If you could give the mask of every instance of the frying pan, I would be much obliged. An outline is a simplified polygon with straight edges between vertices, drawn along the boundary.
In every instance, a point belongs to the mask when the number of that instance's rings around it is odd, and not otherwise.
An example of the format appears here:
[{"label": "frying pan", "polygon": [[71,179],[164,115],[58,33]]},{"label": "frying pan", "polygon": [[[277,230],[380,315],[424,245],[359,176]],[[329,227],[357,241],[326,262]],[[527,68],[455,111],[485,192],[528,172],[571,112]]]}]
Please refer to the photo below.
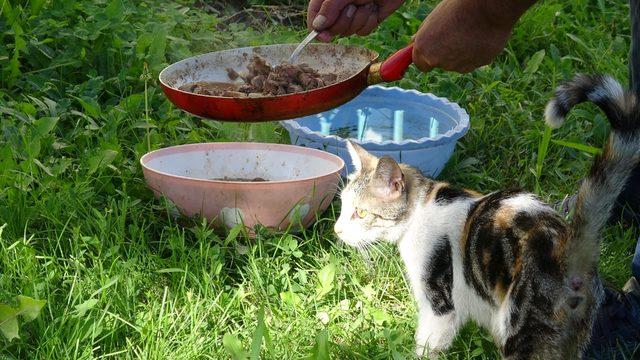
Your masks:
[{"label": "frying pan", "polygon": [[358,46],[327,44],[309,44],[300,54],[296,63],[306,63],[321,73],[332,73],[338,76],[336,83],[324,87],[302,92],[284,95],[257,97],[227,97],[196,94],[178,89],[185,84],[198,81],[208,81],[243,84],[242,79],[230,80],[226,68],[232,68],[237,72],[246,72],[247,66],[255,55],[262,57],[271,65],[276,65],[287,59],[298,44],[280,44],[263,46],[240,48],[209,53],[188,58],[170,65],[161,71],[159,78],[163,90],[170,101],[178,107],[196,116],[223,121],[246,122],[259,122],[289,119],[319,113],[336,107],[352,99],[368,86],[376,83],[399,80],[412,62],[412,45],[403,48],[381,63],[374,63],[378,57],[378,53]]}]

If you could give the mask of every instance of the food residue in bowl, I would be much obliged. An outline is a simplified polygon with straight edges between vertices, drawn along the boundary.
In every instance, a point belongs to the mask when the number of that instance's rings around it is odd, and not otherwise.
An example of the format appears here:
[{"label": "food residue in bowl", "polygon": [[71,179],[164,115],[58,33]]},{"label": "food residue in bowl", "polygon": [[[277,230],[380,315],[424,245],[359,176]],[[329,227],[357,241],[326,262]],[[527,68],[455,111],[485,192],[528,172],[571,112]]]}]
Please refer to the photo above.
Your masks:
[{"label": "food residue in bowl", "polygon": [[306,91],[336,83],[337,78],[336,74],[321,74],[305,63],[296,65],[283,62],[279,65],[272,67],[262,58],[255,56],[247,67],[248,72],[240,74],[230,68],[226,69],[229,79],[234,80],[240,77],[244,81],[243,85],[231,83],[204,81],[191,82],[179,87],[180,90],[205,95],[233,97],[256,97],[282,95]]},{"label": "food residue in bowl", "polygon": [[226,176],[222,178],[212,178],[209,180],[224,181],[247,182],[268,182],[269,180],[260,177],[250,178],[252,179],[246,178],[238,178],[228,177]]}]

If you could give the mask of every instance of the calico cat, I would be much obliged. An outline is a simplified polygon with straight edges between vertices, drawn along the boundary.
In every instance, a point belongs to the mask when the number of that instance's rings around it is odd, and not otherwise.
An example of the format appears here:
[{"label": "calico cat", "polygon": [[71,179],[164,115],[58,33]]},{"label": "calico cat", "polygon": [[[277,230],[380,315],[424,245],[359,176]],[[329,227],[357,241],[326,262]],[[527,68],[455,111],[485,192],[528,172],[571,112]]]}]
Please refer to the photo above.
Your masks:
[{"label": "calico cat", "polygon": [[461,325],[472,319],[490,331],[504,359],[579,359],[588,341],[594,314],[603,293],[597,270],[600,231],[606,222],[615,200],[640,157],[640,118],[636,98],[610,77],[580,75],[558,88],[545,113],[547,124],[558,127],[572,107],[584,101],[592,101],[605,112],[611,124],[611,133],[602,153],[597,156],[579,191],[572,220],[568,222],[534,195],[522,190],[506,190],[484,195],[427,178],[415,169],[386,157],[377,158],[350,141],[348,147],[355,169],[341,193],[342,210],[334,229],[339,239],[352,246],[361,248],[382,240],[397,244],[418,308],[418,324],[415,338],[417,355],[447,350]]}]

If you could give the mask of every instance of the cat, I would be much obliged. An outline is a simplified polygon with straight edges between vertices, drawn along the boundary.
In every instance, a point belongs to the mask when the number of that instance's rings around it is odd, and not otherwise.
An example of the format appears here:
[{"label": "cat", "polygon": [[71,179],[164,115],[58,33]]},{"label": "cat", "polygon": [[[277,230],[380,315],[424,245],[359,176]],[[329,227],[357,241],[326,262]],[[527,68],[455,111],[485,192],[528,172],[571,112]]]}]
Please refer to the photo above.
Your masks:
[{"label": "cat", "polygon": [[341,212],[333,230],[341,241],[361,249],[382,240],[397,244],[417,306],[416,354],[420,356],[445,351],[451,344],[459,328],[469,320],[473,320],[491,333],[504,359],[579,359],[589,340],[590,330],[596,310],[604,294],[598,272],[600,231],[606,222],[615,200],[640,157],[640,120],[637,99],[611,77],[580,75],[558,87],[545,112],[547,124],[559,127],[566,115],[578,102],[591,101],[604,111],[611,123],[611,132],[602,153],[596,157],[579,190],[573,216],[570,223],[532,193],[517,189],[499,191],[484,195],[425,177],[417,170],[387,157],[375,157],[351,141],[347,146],[355,168],[341,193]]}]

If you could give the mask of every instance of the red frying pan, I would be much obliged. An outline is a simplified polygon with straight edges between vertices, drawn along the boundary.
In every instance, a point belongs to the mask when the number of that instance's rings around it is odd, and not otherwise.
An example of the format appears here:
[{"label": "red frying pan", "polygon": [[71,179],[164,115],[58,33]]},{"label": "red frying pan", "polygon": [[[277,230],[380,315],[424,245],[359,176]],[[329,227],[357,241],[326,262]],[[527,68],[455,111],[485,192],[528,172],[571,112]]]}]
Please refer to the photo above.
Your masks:
[{"label": "red frying pan", "polygon": [[[321,73],[334,73],[339,77],[336,83],[320,88],[292,94],[251,98],[247,97],[229,97],[202,95],[180,90],[181,85],[197,81],[231,82],[226,69],[231,68],[238,72],[246,71],[247,66],[255,55],[262,57],[271,65],[276,65],[287,59],[298,44],[284,44],[242,48],[219,51],[188,58],[168,66],[160,73],[159,78],[162,87],[168,99],[178,107],[196,116],[223,121],[248,122],[257,122],[289,119],[314,114],[334,108],[354,98],[369,85],[401,79],[412,60],[413,44],[400,50],[381,63],[373,63],[379,57],[376,52],[360,47],[329,44],[309,44],[300,54],[295,63],[306,63]],[[238,79],[239,85],[243,81]]]}]

